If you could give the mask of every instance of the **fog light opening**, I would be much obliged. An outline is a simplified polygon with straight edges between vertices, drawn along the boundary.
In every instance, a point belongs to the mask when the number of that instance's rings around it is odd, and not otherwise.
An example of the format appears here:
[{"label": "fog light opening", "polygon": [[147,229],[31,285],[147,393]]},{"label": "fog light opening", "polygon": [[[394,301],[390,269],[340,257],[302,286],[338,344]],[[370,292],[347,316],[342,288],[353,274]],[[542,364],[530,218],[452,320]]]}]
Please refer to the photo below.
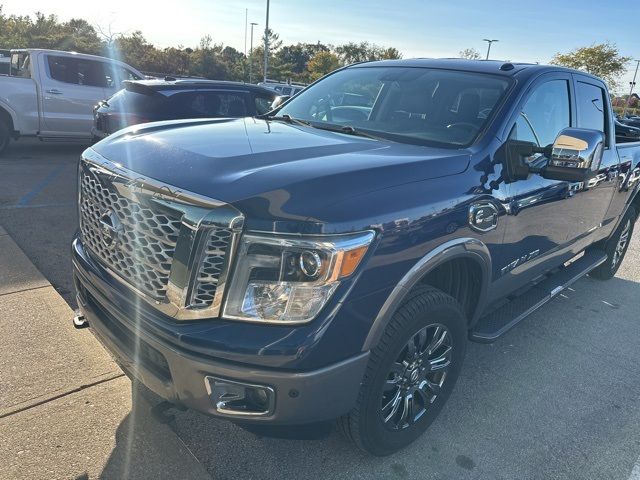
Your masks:
[{"label": "fog light opening", "polygon": [[218,413],[229,415],[260,416],[267,416],[272,414],[275,403],[275,391],[271,387],[259,385],[245,384],[240,382],[221,379],[213,377],[206,377],[205,382],[210,398]]}]

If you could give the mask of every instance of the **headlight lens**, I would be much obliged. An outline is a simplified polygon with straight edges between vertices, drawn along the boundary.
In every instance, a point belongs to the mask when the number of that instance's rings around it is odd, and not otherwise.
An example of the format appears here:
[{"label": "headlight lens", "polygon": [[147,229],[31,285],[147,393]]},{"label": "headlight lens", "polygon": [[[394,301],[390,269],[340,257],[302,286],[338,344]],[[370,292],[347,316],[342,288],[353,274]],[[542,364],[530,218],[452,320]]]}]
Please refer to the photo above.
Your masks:
[{"label": "headlight lens", "polygon": [[354,272],[375,236],[373,232],[368,231],[357,234],[315,237],[280,237],[245,233],[238,248],[237,261],[227,296],[223,313],[224,318],[271,323],[304,323],[312,320],[327,302],[343,278],[347,277]]}]

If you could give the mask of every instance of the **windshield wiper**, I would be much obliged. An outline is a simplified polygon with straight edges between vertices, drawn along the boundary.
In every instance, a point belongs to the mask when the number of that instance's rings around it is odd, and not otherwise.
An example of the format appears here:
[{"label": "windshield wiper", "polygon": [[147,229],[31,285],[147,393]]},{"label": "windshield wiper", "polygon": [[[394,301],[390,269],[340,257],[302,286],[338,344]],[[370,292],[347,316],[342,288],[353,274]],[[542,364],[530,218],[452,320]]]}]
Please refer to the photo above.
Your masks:
[{"label": "windshield wiper", "polygon": [[309,122],[302,120],[294,118],[287,114],[284,114],[280,116],[275,115],[273,116],[265,116],[261,117],[267,120],[284,121],[288,123],[306,126],[312,126]]},{"label": "windshield wiper", "polygon": [[346,125],[341,128],[341,132],[348,134],[372,139],[377,140],[387,140],[380,136],[372,134],[362,130],[357,129],[350,125]]},{"label": "windshield wiper", "polygon": [[359,136],[376,140],[388,140],[383,137],[375,135],[362,130],[357,129],[350,125],[342,125],[322,123],[317,123],[313,125],[316,128],[350,135]]}]

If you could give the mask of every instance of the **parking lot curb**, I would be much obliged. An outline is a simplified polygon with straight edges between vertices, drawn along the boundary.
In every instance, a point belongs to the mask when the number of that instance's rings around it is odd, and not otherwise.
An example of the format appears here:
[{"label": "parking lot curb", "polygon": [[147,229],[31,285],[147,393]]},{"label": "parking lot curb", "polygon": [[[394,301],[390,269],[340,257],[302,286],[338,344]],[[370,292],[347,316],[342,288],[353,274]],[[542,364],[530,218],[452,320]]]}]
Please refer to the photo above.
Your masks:
[{"label": "parking lot curb", "polygon": [[7,233],[0,235],[0,296],[4,295],[39,288],[52,286],[31,262]]},{"label": "parking lot curb", "polygon": [[[171,428],[152,419],[150,400],[132,394],[130,383],[116,364],[88,330],[76,331],[71,322],[73,311],[5,230],[0,225],[0,348],[3,352],[0,358],[0,478],[149,478],[180,478],[209,479],[207,471]],[[133,460],[126,449],[138,452],[140,458]]]}]

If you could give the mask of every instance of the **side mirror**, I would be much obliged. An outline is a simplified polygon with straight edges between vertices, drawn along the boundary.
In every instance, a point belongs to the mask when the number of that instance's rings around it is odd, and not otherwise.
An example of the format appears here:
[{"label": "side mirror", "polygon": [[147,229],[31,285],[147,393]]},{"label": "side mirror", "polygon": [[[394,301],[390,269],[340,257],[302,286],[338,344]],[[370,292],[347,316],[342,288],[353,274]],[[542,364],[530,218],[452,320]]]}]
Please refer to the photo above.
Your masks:
[{"label": "side mirror", "polygon": [[271,110],[273,110],[280,106],[290,98],[292,98],[288,95],[281,95],[277,97],[276,97],[272,103],[271,106]]},{"label": "side mirror", "polygon": [[[545,147],[539,147],[533,143],[524,141],[510,140],[505,144],[504,157],[504,183],[510,183],[528,178],[529,174],[540,174],[543,178],[571,182],[582,182],[587,181],[600,164],[605,143],[605,137],[603,132],[596,130],[573,128],[566,128],[561,131],[552,145]],[[536,153],[542,154],[549,159],[546,165],[539,167],[534,167],[525,160]]]},{"label": "side mirror", "polygon": [[591,173],[600,165],[605,143],[605,137],[602,131],[577,128],[566,128],[560,132],[553,145],[549,162],[540,172],[544,178],[565,181],[575,182],[587,180]]}]

